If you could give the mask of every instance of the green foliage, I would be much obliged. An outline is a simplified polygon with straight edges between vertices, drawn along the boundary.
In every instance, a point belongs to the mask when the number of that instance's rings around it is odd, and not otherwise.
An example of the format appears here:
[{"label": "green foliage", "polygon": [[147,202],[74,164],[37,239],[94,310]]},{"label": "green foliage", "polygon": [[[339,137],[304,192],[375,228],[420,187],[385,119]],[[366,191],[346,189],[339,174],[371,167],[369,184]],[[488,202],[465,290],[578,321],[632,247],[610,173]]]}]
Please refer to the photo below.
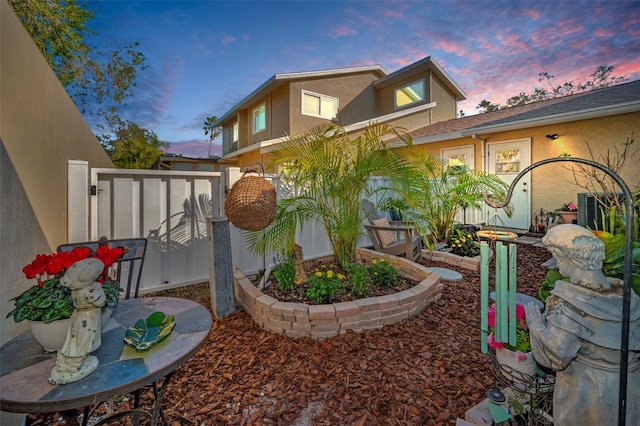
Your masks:
[{"label": "green foliage", "polygon": [[387,287],[394,287],[397,283],[399,275],[398,271],[388,262],[383,258],[376,260],[374,258],[368,268],[369,276],[372,282],[376,285]]},{"label": "green foliage", "polygon": [[606,87],[624,82],[628,78],[613,76],[614,66],[608,65],[600,65],[584,82],[574,84],[572,80],[556,86],[552,83],[552,79],[556,77],[546,72],[542,72],[538,74],[538,82],[546,82],[550,89],[538,87],[534,88],[531,93],[521,92],[517,95],[508,98],[505,105],[497,104],[487,100],[482,100],[476,107],[481,113],[486,112],[490,112],[502,109],[560,97]]},{"label": "green foliage", "polygon": [[307,290],[307,296],[317,303],[331,303],[335,298],[337,292],[343,288],[343,281],[345,277],[339,274],[335,273],[331,269],[326,271],[316,271],[315,273],[308,277],[309,286]]},{"label": "green foliage", "polygon": [[206,118],[204,123],[203,130],[205,135],[209,135],[209,146],[208,157],[211,157],[211,150],[213,141],[216,137],[220,135],[222,131],[222,127],[216,125],[218,119],[215,115]]},{"label": "green foliage", "polygon": [[556,281],[561,280],[568,281],[569,279],[568,277],[564,277],[560,274],[558,269],[550,269],[547,273],[545,279],[539,288],[538,293],[540,298],[542,302],[546,302],[546,300],[549,296],[552,289],[554,289]]},{"label": "green foliage", "polygon": [[150,169],[163,153],[162,148],[170,146],[167,142],[159,140],[155,132],[145,129],[130,121],[123,121],[117,118],[111,139],[102,137],[103,147],[105,144],[115,166],[119,168],[132,169]]},{"label": "green foliage", "polygon": [[476,244],[472,234],[466,233],[462,230],[458,229],[455,229],[455,235],[452,235],[447,242],[449,247],[451,247],[452,253],[460,256],[473,257],[479,255],[480,251],[478,246]]},{"label": "green foliage", "polygon": [[395,150],[391,150],[384,140],[389,137],[396,137],[409,146],[412,140],[405,132],[386,125],[374,124],[364,128],[359,136],[351,138],[343,128],[330,125],[316,127],[301,136],[288,138],[271,153],[271,160],[267,167],[280,167],[285,182],[296,188],[296,194],[279,200],[275,220],[264,230],[246,234],[246,241],[250,250],[262,255],[269,250],[289,254],[294,250],[296,228],[308,220],[317,220],[324,226],[334,254],[341,266],[353,260],[364,216],[360,201],[363,196],[367,197],[372,193],[367,184],[369,177],[376,175],[388,176],[393,183],[409,178],[412,167],[403,154]]},{"label": "green foliage", "polygon": [[[416,223],[422,234],[426,245],[432,250],[438,242],[447,241],[453,231],[454,219],[457,212],[465,208],[480,208],[484,205],[483,192],[487,191],[491,199],[501,200],[505,198],[507,184],[495,175],[465,167],[447,167],[441,159],[420,152],[414,154],[412,158],[417,168],[417,175],[409,186],[401,186],[399,192],[403,198],[397,202],[398,206],[405,214],[405,218]],[[505,208],[506,213],[510,215],[511,210]]]},{"label": "green foliage", "polygon": [[277,282],[278,289],[281,291],[286,292],[292,291],[294,287],[295,273],[295,267],[293,259],[287,259],[285,262],[279,263],[273,271],[273,274]]},{"label": "green foliage", "polygon": [[65,88],[80,110],[84,111],[90,105],[96,105],[97,111],[92,112],[97,115],[108,116],[115,113],[119,104],[126,98],[132,95],[132,89],[135,85],[137,71],[143,70],[145,58],[143,54],[136,50],[138,43],[117,47],[113,47],[100,51],[86,44],[87,39],[97,34],[86,25],[94,16],[94,11],[86,9],[72,0],[29,1],[21,0],[9,0],[10,5]]},{"label": "green foliage", "polygon": [[353,263],[349,262],[344,265],[345,270],[347,273],[347,278],[350,283],[354,291],[357,295],[362,296],[368,292],[370,287],[370,280],[367,268],[361,264]]}]

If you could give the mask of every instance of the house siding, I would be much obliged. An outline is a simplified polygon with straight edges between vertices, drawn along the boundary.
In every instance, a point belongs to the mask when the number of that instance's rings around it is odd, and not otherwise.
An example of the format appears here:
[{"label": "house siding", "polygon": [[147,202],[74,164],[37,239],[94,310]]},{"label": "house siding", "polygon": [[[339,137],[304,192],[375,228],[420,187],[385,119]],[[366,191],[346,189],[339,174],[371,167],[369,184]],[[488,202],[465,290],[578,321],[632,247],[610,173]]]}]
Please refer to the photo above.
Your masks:
[{"label": "house siding", "polygon": [[456,112],[457,104],[454,95],[437,77],[433,77],[431,81],[431,101],[436,103],[436,107],[432,109],[431,118],[431,123],[448,120],[456,118],[457,110]]}]

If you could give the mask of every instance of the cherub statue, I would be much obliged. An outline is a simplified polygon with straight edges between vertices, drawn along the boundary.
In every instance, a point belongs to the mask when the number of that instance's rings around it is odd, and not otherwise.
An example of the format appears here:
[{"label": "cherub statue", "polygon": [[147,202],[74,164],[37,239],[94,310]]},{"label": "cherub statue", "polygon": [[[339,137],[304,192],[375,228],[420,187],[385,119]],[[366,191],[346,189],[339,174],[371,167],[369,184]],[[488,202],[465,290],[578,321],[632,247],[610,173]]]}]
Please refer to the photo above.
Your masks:
[{"label": "cherub statue", "polygon": [[104,264],[96,258],[88,258],[75,263],[69,267],[61,281],[62,285],[70,288],[75,309],[71,317],[69,327],[64,345],[57,355],[56,364],[50,373],[49,382],[53,384],[64,384],[74,382],[85,377],[94,371],[98,365],[98,359],[94,356],[89,355],[90,351],[98,348],[101,343],[101,307],[105,304],[106,300],[101,284],[95,281],[103,270]]},{"label": "cherub statue", "polygon": [[[621,280],[605,277],[602,271],[604,255],[604,245],[592,232],[578,225],[562,224],[550,229],[542,240],[555,257],[561,274],[570,278],[570,282],[558,280],[547,301],[544,314],[532,303],[525,306],[533,354],[537,362],[556,371],[556,381],[553,398],[553,410],[554,424],[565,426],[610,425],[618,417],[619,369],[621,352],[623,284]],[[630,328],[626,418],[627,424],[635,424],[640,418],[640,373],[638,364],[640,357],[640,298],[631,291]]]}]

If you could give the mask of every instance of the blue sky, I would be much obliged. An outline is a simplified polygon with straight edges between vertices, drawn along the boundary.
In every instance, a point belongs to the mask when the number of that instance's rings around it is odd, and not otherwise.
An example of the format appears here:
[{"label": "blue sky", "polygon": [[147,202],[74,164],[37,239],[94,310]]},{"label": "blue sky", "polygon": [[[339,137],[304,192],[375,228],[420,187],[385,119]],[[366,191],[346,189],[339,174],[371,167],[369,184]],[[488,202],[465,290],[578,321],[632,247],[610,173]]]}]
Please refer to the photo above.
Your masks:
[{"label": "blue sky", "polygon": [[[134,96],[122,110],[121,116],[155,132],[160,139],[172,143],[168,151],[188,156],[207,157],[208,141],[202,130],[204,119],[211,115],[221,116],[274,74],[379,64],[391,72],[430,55],[434,57],[467,94],[468,100],[458,104],[469,115],[477,113],[476,106],[483,98],[502,104],[510,96],[544,85],[538,82],[538,72],[550,72],[556,84],[584,81],[600,64],[614,65],[614,75],[640,80],[640,1],[489,1],[124,1],[88,1],[87,8],[95,10],[95,18],[89,25],[100,34],[91,43],[99,47],[116,41],[121,45],[138,41],[149,67],[140,73]],[[213,151],[220,154],[219,144]]]}]

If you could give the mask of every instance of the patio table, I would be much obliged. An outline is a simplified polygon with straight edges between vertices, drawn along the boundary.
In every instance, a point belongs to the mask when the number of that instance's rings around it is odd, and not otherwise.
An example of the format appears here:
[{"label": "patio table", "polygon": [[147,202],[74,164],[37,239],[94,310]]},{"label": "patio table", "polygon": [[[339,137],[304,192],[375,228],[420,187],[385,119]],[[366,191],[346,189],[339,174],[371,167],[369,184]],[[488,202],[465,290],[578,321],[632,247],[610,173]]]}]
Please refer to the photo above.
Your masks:
[{"label": "patio table", "polygon": [[[208,310],[199,303],[184,299],[164,297],[151,297],[124,300],[119,303],[102,332],[102,346],[91,354],[99,359],[99,368],[83,379],[69,384],[53,385],[48,382],[49,373],[56,360],[56,353],[45,352],[35,341],[28,330],[0,347],[0,410],[21,413],[43,413],[68,410],[86,407],[123,395],[134,392],[149,384],[154,384],[155,403],[151,413],[136,409],[125,414],[150,418],[154,426],[160,418],[167,424],[161,409],[162,397],[173,372],[191,358],[204,344],[211,328],[212,319]],[[155,311],[160,311],[168,315],[174,315],[176,324],[172,333],[164,340],[146,351],[137,351],[123,342],[126,329],[134,325],[137,320],[146,318]],[[113,417],[122,417],[125,413],[117,413]],[[84,416],[83,425],[88,421],[88,416]],[[163,381],[158,387],[156,381]]]}]

